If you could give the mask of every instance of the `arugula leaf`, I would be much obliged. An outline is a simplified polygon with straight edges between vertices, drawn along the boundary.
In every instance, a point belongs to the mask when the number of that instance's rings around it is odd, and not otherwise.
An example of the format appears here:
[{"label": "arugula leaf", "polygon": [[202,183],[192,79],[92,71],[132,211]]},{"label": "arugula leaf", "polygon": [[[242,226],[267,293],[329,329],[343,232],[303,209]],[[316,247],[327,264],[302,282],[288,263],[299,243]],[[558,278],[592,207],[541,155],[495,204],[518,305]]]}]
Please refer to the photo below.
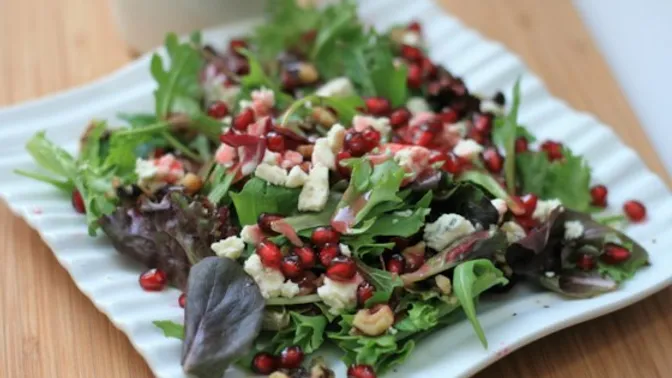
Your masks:
[{"label": "arugula leaf", "polygon": [[161,321],[157,320],[152,322],[154,325],[163,331],[165,337],[170,338],[175,338],[180,340],[184,340],[184,326],[175,322],[169,320],[165,320]]},{"label": "arugula leaf", "polygon": [[278,333],[273,337],[272,342],[274,346],[275,353],[279,353],[283,348],[293,345],[298,345],[304,352],[309,354],[314,352],[323,344],[325,329],[328,323],[328,319],[322,315],[311,316],[298,314],[297,312],[290,312],[291,320],[291,325]]},{"label": "arugula leaf", "polygon": [[346,365],[357,364],[364,364],[371,365],[377,373],[381,375],[399,365],[403,363],[413,350],[415,343],[412,339],[402,343],[393,335],[389,334],[385,334],[375,337],[369,337],[350,333],[354,316],[352,315],[343,315],[341,321],[339,322],[340,330],[328,333],[328,337],[338,345],[345,353],[342,359]]},{"label": "arugula leaf", "polygon": [[453,291],[458,299],[481,342],[486,349],[488,345],[486,338],[476,314],[475,303],[475,299],[484,291],[493,286],[498,284],[505,285],[508,281],[500,270],[496,268],[490,260],[482,259],[462,263],[455,268],[453,279]]},{"label": "arugula leaf", "polygon": [[420,208],[414,211],[409,210],[391,213],[383,215],[377,218],[373,224],[366,232],[378,236],[391,236],[408,237],[414,235],[424,226],[426,217],[430,210],[426,208]]},{"label": "arugula leaf", "polygon": [[515,176],[516,163],[515,156],[515,141],[518,125],[517,116],[518,118],[518,110],[520,103],[520,79],[518,79],[514,85],[512,97],[513,99],[511,108],[498,129],[499,134],[505,153],[505,175],[508,191],[510,194],[515,194],[516,185]]},{"label": "arugula leaf", "polygon": [[262,213],[274,213],[284,215],[289,215],[293,213],[297,207],[300,189],[287,188],[279,186],[272,185],[261,179],[254,177],[248,181],[240,192],[230,192],[229,194],[232,199],[235,208],[241,225],[245,225],[256,224],[258,216]]},{"label": "arugula leaf", "polygon": [[127,129],[123,129],[113,132],[110,138],[110,143],[108,155],[106,159],[106,164],[115,167],[120,174],[131,174],[134,170],[138,154],[136,152],[142,145],[154,142],[158,139],[162,138],[162,135],[168,130],[169,124],[163,121],[149,125]]},{"label": "arugula leaf", "polygon": [[128,123],[131,128],[142,127],[157,123],[159,120],[155,114],[145,113],[118,113],[117,118]]},{"label": "arugula leaf", "polygon": [[365,219],[369,212],[381,203],[390,202],[397,203],[403,201],[397,194],[405,175],[404,169],[391,160],[385,162],[374,167],[371,177],[371,188],[368,194],[368,200],[365,206],[356,214],[355,223],[356,224]]},{"label": "arugula leaf", "polygon": [[409,332],[418,332],[430,329],[436,327],[439,322],[439,312],[437,308],[429,303],[413,302],[406,318],[396,323],[394,327],[395,328],[400,331]]},{"label": "arugula leaf", "polygon": [[216,205],[219,204],[226,195],[237,174],[237,170],[230,172],[223,173],[225,169],[220,165],[217,165],[213,174],[213,184],[212,188],[208,194],[208,199],[211,203]]},{"label": "arugula leaf", "polygon": [[564,206],[579,211],[587,211],[590,207],[591,200],[590,191],[591,172],[589,167],[582,157],[575,155],[567,148],[563,149],[564,160],[549,161],[545,152],[528,152],[517,156],[517,167],[523,192],[533,193],[544,199],[551,199],[555,198],[560,199]]},{"label": "arugula leaf", "polygon": [[160,55],[154,54],[151,60],[150,69],[151,73],[158,85],[154,92],[155,98],[155,112],[158,118],[165,118],[171,113],[184,113],[190,115],[201,113],[200,100],[202,93],[199,78],[204,61],[199,51],[190,43],[180,43],[176,35],[172,33],[167,35],[165,45],[170,61],[169,69],[164,69],[164,62]]}]

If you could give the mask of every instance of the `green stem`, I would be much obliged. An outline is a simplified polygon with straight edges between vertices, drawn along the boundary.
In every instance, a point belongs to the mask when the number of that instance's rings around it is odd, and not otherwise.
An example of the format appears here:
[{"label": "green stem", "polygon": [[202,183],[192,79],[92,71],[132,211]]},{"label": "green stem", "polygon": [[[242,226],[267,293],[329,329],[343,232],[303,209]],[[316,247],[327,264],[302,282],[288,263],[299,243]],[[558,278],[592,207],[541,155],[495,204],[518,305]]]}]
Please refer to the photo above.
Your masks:
[{"label": "green stem", "polygon": [[200,156],[192,151],[185,145],[176,138],[173,135],[166,131],[160,133],[165,140],[174,148],[179,151],[184,155],[188,157],[197,162],[203,162],[201,156]]},{"label": "green stem", "polygon": [[311,295],[299,296],[292,298],[280,298],[282,297],[275,298],[271,298],[266,300],[266,305],[269,306],[297,305],[302,304],[306,304],[320,302],[323,300],[316,294]]},{"label": "green stem", "polygon": [[208,195],[208,200],[213,204],[217,205],[224,197],[228,191],[237,173],[237,169],[235,171],[227,173],[222,181],[216,184],[213,188]]},{"label": "green stem", "polygon": [[23,176],[50,184],[66,192],[70,193],[74,189],[74,185],[68,181],[61,181],[49,176],[34,172],[24,171],[19,169],[15,169],[13,173]]},{"label": "green stem", "polygon": [[290,116],[295,112],[303,105],[308,102],[315,101],[320,99],[320,97],[316,95],[311,95],[306,97],[305,97],[294,102],[285,112],[280,123],[280,127],[285,127]]}]

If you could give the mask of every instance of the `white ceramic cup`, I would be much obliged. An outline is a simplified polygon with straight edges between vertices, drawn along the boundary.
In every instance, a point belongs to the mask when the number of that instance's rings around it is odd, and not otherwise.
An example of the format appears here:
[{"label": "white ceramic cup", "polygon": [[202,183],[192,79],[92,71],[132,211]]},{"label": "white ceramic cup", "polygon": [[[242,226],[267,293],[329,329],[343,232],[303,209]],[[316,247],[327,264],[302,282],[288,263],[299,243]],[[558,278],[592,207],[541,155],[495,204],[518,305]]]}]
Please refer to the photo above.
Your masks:
[{"label": "white ceramic cup", "polygon": [[173,32],[180,34],[185,34],[208,27],[225,24],[262,16],[266,0],[115,0],[111,0],[112,9],[120,30],[122,37],[132,50],[138,53],[145,52],[162,44],[166,33]]}]

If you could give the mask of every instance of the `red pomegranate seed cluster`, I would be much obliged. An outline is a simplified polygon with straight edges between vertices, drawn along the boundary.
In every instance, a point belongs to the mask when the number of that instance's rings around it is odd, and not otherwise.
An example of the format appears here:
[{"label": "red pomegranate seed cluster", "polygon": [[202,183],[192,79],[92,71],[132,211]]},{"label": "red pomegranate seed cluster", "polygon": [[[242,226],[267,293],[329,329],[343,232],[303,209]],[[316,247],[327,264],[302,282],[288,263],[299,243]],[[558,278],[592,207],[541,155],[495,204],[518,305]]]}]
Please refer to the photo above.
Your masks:
[{"label": "red pomegranate seed cluster", "polygon": [[361,364],[357,365],[352,365],[348,368],[347,373],[347,378],[376,378],[377,376],[373,368],[369,365],[364,365]]},{"label": "red pomegranate seed cluster", "polygon": [[253,371],[260,374],[269,375],[279,369],[295,369],[300,367],[304,359],[304,353],[300,346],[295,345],[284,348],[277,356],[266,352],[259,352],[253,358],[251,367]]}]

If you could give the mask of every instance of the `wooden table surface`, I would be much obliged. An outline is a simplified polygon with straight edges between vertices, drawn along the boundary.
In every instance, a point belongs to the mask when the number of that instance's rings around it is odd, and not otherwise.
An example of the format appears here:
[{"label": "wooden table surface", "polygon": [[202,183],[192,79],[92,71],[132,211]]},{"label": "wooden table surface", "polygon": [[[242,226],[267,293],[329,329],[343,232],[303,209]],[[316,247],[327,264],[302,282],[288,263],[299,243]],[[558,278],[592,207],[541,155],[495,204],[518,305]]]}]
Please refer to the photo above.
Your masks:
[{"label": "wooden table surface", "polygon": [[[77,289],[35,232],[0,204],[0,375],[9,378],[109,377],[130,378],[152,377],[149,369],[127,340]],[[553,93],[579,109],[592,112],[616,130],[626,143],[637,149],[649,166],[670,184],[670,180],[593,42],[569,1],[525,0],[442,0],[448,10],[487,36],[500,41],[521,55],[531,68],[544,79]],[[0,106],[14,104],[88,82],[120,67],[131,59],[113,24],[107,2],[103,0],[0,0]],[[668,288],[646,300],[610,315],[556,333],[517,351],[480,373],[477,377],[672,377],[672,289]]]}]

